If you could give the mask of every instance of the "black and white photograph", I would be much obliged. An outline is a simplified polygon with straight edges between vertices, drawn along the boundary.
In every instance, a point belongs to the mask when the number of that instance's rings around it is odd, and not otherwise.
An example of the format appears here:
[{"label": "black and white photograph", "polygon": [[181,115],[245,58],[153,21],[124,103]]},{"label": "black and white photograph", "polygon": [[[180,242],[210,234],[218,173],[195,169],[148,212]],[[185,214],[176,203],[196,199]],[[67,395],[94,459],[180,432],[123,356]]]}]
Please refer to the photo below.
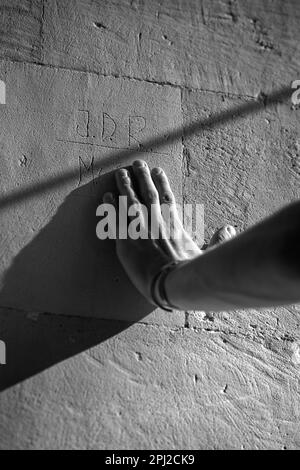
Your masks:
[{"label": "black and white photograph", "polygon": [[300,0],[0,0],[0,450],[101,451],[99,465],[133,468],[201,465],[200,451],[300,451]]}]

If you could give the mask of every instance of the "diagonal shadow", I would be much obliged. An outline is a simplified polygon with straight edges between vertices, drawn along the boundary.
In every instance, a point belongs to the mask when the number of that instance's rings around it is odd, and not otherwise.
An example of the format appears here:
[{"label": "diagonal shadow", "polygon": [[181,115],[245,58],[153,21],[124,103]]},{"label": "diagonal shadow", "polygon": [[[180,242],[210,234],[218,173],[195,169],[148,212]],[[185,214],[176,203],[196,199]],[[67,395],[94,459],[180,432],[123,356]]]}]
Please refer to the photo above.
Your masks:
[{"label": "diagonal shadow", "polygon": [[[95,163],[94,170],[97,171],[108,166],[128,163],[131,159],[137,157],[142,151],[145,152],[153,150],[157,150],[185,137],[187,138],[193,135],[219,126],[227,122],[233,122],[241,117],[251,114],[254,114],[267,107],[280,103],[291,96],[291,91],[290,87],[284,87],[267,96],[265,96],[261,99],[256,101],[247,102],[223,112],[217,113],[206,119],[198,121],[190,125],[180,127],[171,132],[168,136],[162,135],[144,142],[141,148],[137,149],[129,149],[110,153],[101,159],[101,162]],[[44,180],[35,185],[11,192],[0,199],[0,210],[16,203],[21,200],[25,200],[46,190],[52,190],[62,185],[72,181],[77,177],[77,170],[71,170],[59,176],[56,176],[50,179]]]},{"label": "diagonal shadow", "polygon": [[[100,343],[124,330],[131,324],[141,320],[155,310],[133,286],[117,259],[114,240],[97,240],[95,228],[97,223],[96,209],[103,194],[108,190],[116,190],[113,171],[100,177],[97,186],[92,182],[74,190],[67,196],[50,221],[18,254],[5,274],[0,291],[1,305],[10,306],[10,309],[0,308],[0,337],[7,345],[7,365],[0,368],[0,391],[61,361]],[[24,312],[45,312],[45,308],[54,315],[31,315]],[[29,320],[36,317],[36,321]]]},{"label": "diagonal shadow", "polygon": [[[0,391],[5,389],[38,373],[62,361],[101,343],[125,330],[132,323],[141,320],[155,309],[141,296],[127,278],[115,255],[114,243],[110,241],[101,242],[95,237],[96,209],[102,194],[106,191],[115,189],[113,174],[109,173],[100,177],[96,184],[90,183],[75,190],[67,197],[52,219],[38,234],[16,257],[6,274],[1,291],[1,305],[12,305],[25,312],[44,312],[43,306],[47,305],[48,311],[61,314],[34,316],[0,308],[0,337],[7,343],[7,365],[0,368]],[[290,96],[290,88],[284,88],[262,101],[248,102],[227,111],[213,115],[209,118],[175,130],[166,138],[162,136],[145,142],[142,151],[157,149],[176,140],[216,127],[226,122],[235,120],[244,115],[257,112],[263,108],[276,104]],[[42,192],[62,185],[77,176],[77,172],[71,171],[61,176],[44,181],[37,185],[12,192],[3,197],[0,202],[0,210]],[[127,162],[140,153],[140,150],[126,150],[107,156],[101,166]],[[98,316],[102,319],[78,317],[85,311],[88,317]]]}]

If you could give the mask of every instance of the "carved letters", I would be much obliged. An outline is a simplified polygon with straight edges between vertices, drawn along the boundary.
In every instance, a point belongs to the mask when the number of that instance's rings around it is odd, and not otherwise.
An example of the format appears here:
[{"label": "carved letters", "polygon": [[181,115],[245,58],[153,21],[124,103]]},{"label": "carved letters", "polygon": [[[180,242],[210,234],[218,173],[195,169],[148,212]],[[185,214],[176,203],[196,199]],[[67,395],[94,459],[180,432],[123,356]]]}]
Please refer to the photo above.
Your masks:
[{"label": "carved letters", "polygon": [[[89,143],[104,147],[127,148],[134,146],[142,146],[143,137],[145,139],[145,131],[147,127],[147,122],[145,117],[138,115],[134,116],[130,115],[126,118],[125,122],[116,116],[113,116],[107,112],[103,112],[101,118],[92,115],[91,111],[84,109],[79,109],[76,114],[76,121],[75,123],[76,135],[83,139],[92,139]],[[93,133],[91,133],[91,128],[93,129]]]}]

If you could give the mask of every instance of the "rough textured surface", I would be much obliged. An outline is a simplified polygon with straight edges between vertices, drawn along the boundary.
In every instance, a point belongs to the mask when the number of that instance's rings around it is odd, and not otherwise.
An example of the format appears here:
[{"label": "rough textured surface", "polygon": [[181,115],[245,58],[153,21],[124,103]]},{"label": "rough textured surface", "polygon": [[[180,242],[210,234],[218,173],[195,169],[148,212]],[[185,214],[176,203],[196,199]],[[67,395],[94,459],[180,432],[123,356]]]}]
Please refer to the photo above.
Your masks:
[{"label": "rough textured surface", "polygon": [[126,0],[119,2],[76,1],[63,0],[46,1],[45,16],[43,60],[48,63],[99,71],[103,73],[133,76],[145,80],[169,82],[188,87],[257,96],[261,91],[269,91],[278,86],[290,82],[292,75],[297,73],[300,58],[299,33],[300,3],[296,0],[283,1],[215,0],[170,0],[160,1]]},{"label": "rough textured surface", "polygon": [[35,62],[39,62],[41,59],[43,38],[42,33],[44,9],[44,5],[42,1],[38,0],[2,0],[0,6],[0,58],[4,59],[8,57],[17,60]]},{"label": "rough textured surface", "polygon": [[[291,110],[291,102],[286,102],[265,108],[255,115],[245,113],[216,126],[212,125],[210,129],[200,132],[188,139],[184,139],[184,196],[186,202],[193,202],[197,199],[205,205],[206,234],[209,239],[215,230],[229,221],[238,228],[243,229],[265,217],[282,206],[298,198],[300,193],[299,186],[300,178],[299,157],[300,129],[300,110]],[[184,120],[186,124],[211,118],[212,122],[217,115],[226,116],[226,111],[236,109],[247,101],[218,94],[188,91],[183,93],[183,104]]]},{"label": "rough textured surface", "polygon": [[[140,320],[154,310],[131,285],[114,254],[114,243],[96,239],[96,210],[105,191],[116,189],[110,171],[117,166],[126,165],[137,156],[130,154],[136,147],[181,125],[181,110],[180,91],[171,87],[138,82],[37,66],[7,63],[1,65],[0,76],[5,79],[7,90],[6,105],[1,107],[1,152],[0,175],[2,217],[1,221],[3,236],[1,246],[2,255],[0,263],[1,277],[0,305],[23,310],[115,319],[126,321]],[[169,167],[171,181],[181,199],[181,141],[160,150],[161,154],[150,148],[143,155],[151,166],[160,165]],[[110,295],[117,290],[119,295]]]},{"label": "rough textured surface", "polygon": [[[278,333],[270,336],[271,348],[266,339],[249,332],[249,325],[244,332],[235,328],[235,334],[208,331],[204,328],[170,328],[137,324],[97,347],[88,350],[12,389],[2,393],[0,405],[1,420],[0,427],[2,448],[82,449],[113,448],[204,449],[233,448],[237,449],[299,448],[299,371],[291,361],[292,349],[290,341],[282,341]],[[32,339],[37,329],[39,336],[38,340],[46,352],[52,348],[54,359],[58,352],[50,340],[67,343],[69,334],[73,335],[73,353],[76,345],[87,346],[87,336],[96,338],[95,324],[99,330],[104,322],[91,323],[86,320],[62,319],[58,322],[52,317],[26,320],[27,329],[31,329]],[[23,329],[25,318],[18,317],[19,327]],[[20,346],[24,346],[19,335]]]},{"label": "rough textured surface", "polygon": [[[198,449],[295,449],[300,447],[300,382],[300,307],[213,313],[198,312],[167,314],[157,311],[146,317],[150,310],[128,284],[113,255],[113,247],[102,248],[93,237],[95,199],[111,181],[109,171],[134,158],[129,148],[128,115],[147,117],[143,142],[181,124],[212,119],[211,128],[159,151],[143,153],[151,164],[164,163],[181,200],[205,204],[205,236],[207,241],[216,228],[229,221],[242,230],[300,195],[300,111],[287,101],[265,108],[255,115],[245,112],[228,121],[226,112],[259,97],[264,103],[264,94],[299,78],[299,0],[275,1],[220,0],[206,1],[78,0],[0,1],[0,79],[7,83],[8,104],[0,107],[1,128],[0,132],[1,240],[0,339],[7,344],[7,365],[0,367],[0,448],[29,449],[91,449],[101,448]],[[91,163],[101,172],[101,186],[94,185]],[[133,138],[143,122],[136,118]],[[116,133],[108,115],[119,123]],[[129,145],[136,149],[135,137]],[[104,262],[95,268],[97,258]],[[101,147],[109,141],[110,149]]]}]

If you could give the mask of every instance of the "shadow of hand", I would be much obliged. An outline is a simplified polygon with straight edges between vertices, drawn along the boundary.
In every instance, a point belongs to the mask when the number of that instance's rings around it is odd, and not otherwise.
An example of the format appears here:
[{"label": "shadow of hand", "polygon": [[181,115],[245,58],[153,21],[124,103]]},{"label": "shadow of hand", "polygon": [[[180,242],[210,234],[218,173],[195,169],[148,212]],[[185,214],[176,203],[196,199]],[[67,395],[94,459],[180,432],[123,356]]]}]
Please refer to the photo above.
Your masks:
[{"label": "shadow of hand", "polygon": [[[120,264],[115,253],[115,242],[110,240],[101,241],[96,238],[96,208],[101,203],[104,192],[116,189],[112,172],[108,173],[93,182],[74,190],[65,200],[51,220],[26,247],[19,252],[5,275],[0,294],[0,304],[11,309],[0,311],[0,329],[8,348],[8,364],[1,371],[0,389],[3,389],[99,343],[127,328],[129,324],[140,320],[156,309],[146,301],[131,283]],[[40,316],[38,321],[26,320],[27,314],[16,313],[13,308],[28,312],[49,313],[54,315]]]}]

